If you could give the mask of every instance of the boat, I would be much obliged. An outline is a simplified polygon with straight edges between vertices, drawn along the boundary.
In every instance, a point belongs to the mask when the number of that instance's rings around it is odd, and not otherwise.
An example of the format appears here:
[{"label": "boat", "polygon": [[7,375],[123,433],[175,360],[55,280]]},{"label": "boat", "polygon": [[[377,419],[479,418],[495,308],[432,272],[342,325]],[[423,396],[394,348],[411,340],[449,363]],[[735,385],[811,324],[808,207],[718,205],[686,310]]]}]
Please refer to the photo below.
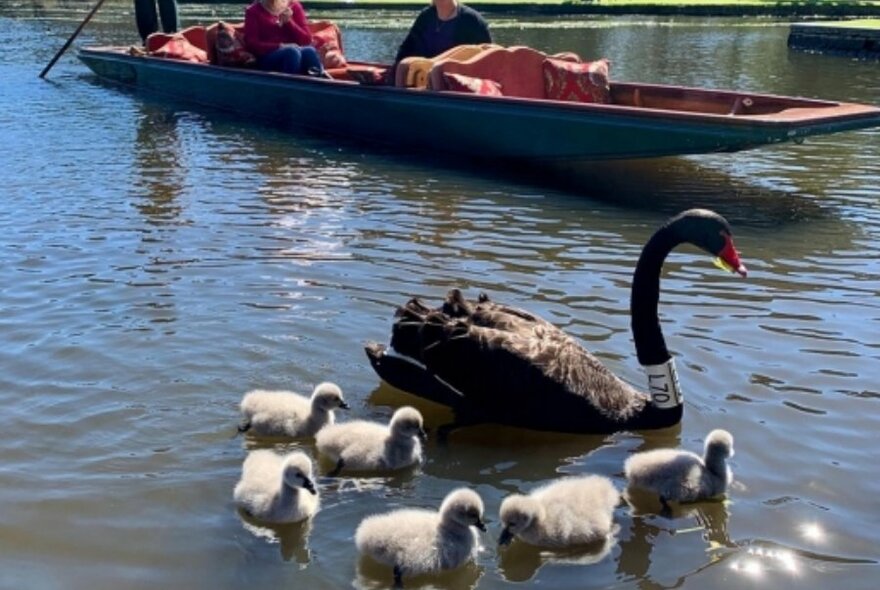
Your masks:
[{"label": "boat", "polygon": [[[591,103],[518,95],[493,96],[420,87],[380,84],[357,74],[386,71],[387,64],[351,62],[328,78],[292,75],[158,57],[124,47],[82,47],[77,55],[99,78],[130,88],[236,114],[292,130],[309,130],[408,149],[473,157],[534,162],[619,160],[745,150],[825,134],[880,126],[880,108],[871,105],[691,87],[609,81],[606,103]],[[503,48],[496,54],[516,56],[520,76],[523,55],[537,61],[548,57],[530,48]],[[455,71],[468,71],[457,65],[480,61],[478,56],[465,61],[447,60]],[[433,81],[443,59],[429,73]]]}]

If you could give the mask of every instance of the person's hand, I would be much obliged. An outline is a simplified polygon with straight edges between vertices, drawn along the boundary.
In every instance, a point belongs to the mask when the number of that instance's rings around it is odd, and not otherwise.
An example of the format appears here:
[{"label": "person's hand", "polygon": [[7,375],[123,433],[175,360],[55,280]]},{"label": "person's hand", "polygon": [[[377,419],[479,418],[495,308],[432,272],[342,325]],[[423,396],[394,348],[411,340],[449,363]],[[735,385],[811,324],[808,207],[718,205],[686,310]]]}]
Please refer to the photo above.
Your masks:
[{"label": "person's hand", "polygon": [[278,18],[279,24],[283,24],[289,21],[292,17],[292,10],[288,5],[283,11],[279,13]]}]

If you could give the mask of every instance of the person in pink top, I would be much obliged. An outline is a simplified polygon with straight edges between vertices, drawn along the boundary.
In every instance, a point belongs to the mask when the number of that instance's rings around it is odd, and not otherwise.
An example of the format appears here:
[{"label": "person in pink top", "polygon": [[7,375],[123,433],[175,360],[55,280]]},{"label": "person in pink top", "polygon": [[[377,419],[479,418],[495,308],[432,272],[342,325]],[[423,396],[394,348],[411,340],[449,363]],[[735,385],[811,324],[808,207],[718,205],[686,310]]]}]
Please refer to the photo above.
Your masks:
[{"label": "person in pink top", "polygon": [[255,0],[245,11],[245,28],[244,32],[246,48],[257,57],[257,65],[261,70],[282,72],[292,74],[304,74],[326,77],[319,55],[312,45],[312,37],[304,9],[298,0]]}]

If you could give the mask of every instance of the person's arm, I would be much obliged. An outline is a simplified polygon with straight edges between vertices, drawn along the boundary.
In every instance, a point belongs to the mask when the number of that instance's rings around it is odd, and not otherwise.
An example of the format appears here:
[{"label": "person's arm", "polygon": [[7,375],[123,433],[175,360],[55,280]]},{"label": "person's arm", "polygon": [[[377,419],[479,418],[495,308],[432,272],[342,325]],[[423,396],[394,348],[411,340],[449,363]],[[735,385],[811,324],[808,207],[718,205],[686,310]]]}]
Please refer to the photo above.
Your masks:
[{"label": "person's arm", "polygon": [[245,43],[248,51],[259,57],[263,56],[276,50],[280,47],[280,43],[273,41],[266,41],[264,32],[266,26],[278,26],[266,20],[272,16],[267,12],[258,4],[252,4],[245,12]]},{"label": "person's arm", "polygon": [[287,37],[294,43],[301,46],[307,46],[312,44],[312,36],[309,29],[305,11],[301,3],[297,1],[292,1],[289,6],[292,12],[291,18],[286,21],[283,26]]},{"label": "person's arm", "polygon": [[429,18],[429,11],[433,8],[430,7],[421,11],[414,21],[407,35],[404,39],[399,48],[394,61],[395,64],[400,62],[404,58],[412,56],[419,56],[424,54],[424,49],[422,40],[425,24]]}]

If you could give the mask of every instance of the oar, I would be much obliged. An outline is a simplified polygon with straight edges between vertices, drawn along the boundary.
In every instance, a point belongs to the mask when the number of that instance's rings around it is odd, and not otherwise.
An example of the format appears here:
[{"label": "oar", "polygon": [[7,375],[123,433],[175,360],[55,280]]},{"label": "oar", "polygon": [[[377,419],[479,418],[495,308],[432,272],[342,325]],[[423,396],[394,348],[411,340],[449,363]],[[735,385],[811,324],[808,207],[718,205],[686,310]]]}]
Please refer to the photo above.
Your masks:
[{"label": "oar", "polygon": [[39,75],[40,78],[43,78],[72,43],[81,31],[106,0],[98,0],[98,2],[85,18],[63,46],[55,55],[52,59]]}]

